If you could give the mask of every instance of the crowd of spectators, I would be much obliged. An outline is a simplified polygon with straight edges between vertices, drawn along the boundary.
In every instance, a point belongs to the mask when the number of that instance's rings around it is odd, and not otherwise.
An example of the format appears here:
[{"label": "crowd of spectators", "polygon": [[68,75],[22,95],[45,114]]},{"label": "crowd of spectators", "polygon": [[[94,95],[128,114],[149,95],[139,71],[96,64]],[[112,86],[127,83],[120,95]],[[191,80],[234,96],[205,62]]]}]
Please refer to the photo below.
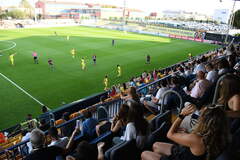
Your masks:
[{"label": "crowd of spectators", "polygon": [[[239,67],[240,61],[239,57],[240,53],[239,45],[232,45],[225,48],[217,49],[208,53],[178,64],[176,66],[161,70],[155,70],[151,72],[144,72],[140,77],[134,77],[127,83],[117,86],[113,86],[109,93],[109,98],[112,100],[118,98],[122,99],[123,103],[118,112],[112,119],[101,121],[93,117],[91,111],[83,112],[84,121],[78,121],[65,125],[58,129],[51,124],[51,113],[44,106],[40,118],[40,126],[30,132],[24,130],[22,142],[30,137],[27,147],[26,160],[50,159],[84,160],[104,160],[105,143],[101,142],[96,145],[88,143],[94,139],[101,135],[100,130],[106,124],[111,124],[104,128],[104,131],[111,131],[113,134],[110,147],[117,145],[123,142],[132,141],[136,141],[136,148],[141,151],[141,159],[147,160],[214,160],[224,152],[229,147],[232,142],[231,138],[240,128],[240,88]],[[158,115],[163,113],[168,110],[172,111],[173,116],[177,110],[178,114],[168,123],[173,123],[164,137],[171,143],[155,142],[152,146],[152,150],[146,147],[149,138],[152,132],[151,119],[148,118],[149,115]],[[174,91],[180,95],[185,105],[181,110],[179,106],[180,102],[178,97],[171,93],[163,101],[163,96],[166,91]],[[217,85],[217,80],[222,76],[224,76],[220,84],[215,104],[212,104],[215,89]],[[78,144],[74,144],[74,138],[81,134],[85,136],[87,141],[82,141]],[[157,88],[150,86],[142,89],[150,82],[163,78],[159,83]],[[64,113],[61,121],[66,122],[70,120],[70,113]],[[104,104],[104,100],[102,96],[100,104]],[[238,138],[238,148],[240,143]]]}]

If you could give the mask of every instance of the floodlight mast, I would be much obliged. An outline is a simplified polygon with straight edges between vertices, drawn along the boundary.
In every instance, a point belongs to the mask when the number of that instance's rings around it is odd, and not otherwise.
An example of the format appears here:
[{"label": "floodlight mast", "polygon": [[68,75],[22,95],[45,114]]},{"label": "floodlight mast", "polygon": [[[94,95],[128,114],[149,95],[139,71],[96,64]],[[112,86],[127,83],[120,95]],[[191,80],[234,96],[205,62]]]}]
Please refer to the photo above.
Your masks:
[{"label": "floodlight mast", "polygon": [[34,21],[37,22],[37,17],[36,8],[36,4],[37,0],[33,0],[34,14]]},{"label": "floodlight mast", "polygon": [[125,31],[126,19],[126,0],[124,0],[123,3],[124,3],[123,14],[123,23],[122,21],[123,25],[123,31]]},{"label": "floodlight mast", "polygon": [[[235,10],[236,2],[238,0],[234,0],[233,6],[231,12],[230,18],[228,22],[228,27],[225,39],[225,44],[227,44],[229,35],[230,33],[230,29],[232,28],[234,20],[235,15],[234,10]],[[221,0],[219,1],[222,2]]]}]

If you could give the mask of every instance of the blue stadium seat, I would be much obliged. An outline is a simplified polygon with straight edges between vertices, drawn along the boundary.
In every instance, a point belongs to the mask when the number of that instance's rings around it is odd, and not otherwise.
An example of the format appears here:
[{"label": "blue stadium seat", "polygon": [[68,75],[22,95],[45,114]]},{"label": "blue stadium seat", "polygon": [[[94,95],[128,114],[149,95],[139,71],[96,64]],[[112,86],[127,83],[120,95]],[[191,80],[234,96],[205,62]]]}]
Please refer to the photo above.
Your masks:
[{"label": "blue stadium seat", "polygon": [[168,126],[167,122],[163,122],[160,127],[150,134],[150,135],[147,141],[146,145],[145,150],[151,150],[153,144],[158,141],[164,142],[168,142],[170,141],[166,138],[168,137],[166,136],[169,129],[169,124]]},{"label": "blue stadium seat", "polygon": [[171,110],[170,112],[169,110],[161,114],[159,114],[150,121],[151,130],[153,131],[159,128],[163,122],[169,122],[170,124],[171,118]]},{"label": "blue stadium seat", "polygon": [[140,154],[141,152],[137,149],[136,145],[136,141],[134,140],[130,140],[132,141],[126,141],[122,143],[121,144],[116,146],[113,148],[112,149],[110,153],[110,158],[107,160],[135,160],[140,159]]},{"label": "blue stadium seat", "polygon": [[239,134],[240,136],[240,128],[238,128],[238,130],[233,134],[232,138],[232,142],[230,146],[215,160],[236,160],[240,158],[239,152],[240,150],[240,139]]},{"label": "blue stadium seat", "polygon": [[161,125],[162,127],[162,125],[165,121],[167,126],[167,124],[170,125],[171,123],[171,111],[167,110],[169,111],[167,111],[160,116],[156,117],[155,123],[155,127],[157,127],[154,129],[158,129]]},{"label": "blue stadium seat", "polygon": [[97,108],[98,121],[100,122],[106,120],[110,119],[109,118],[107,109],[103,106],[101,106]]},{"label": "blue stadium seat", "polygon": [[122,142],[117,144],[112,147],[105,152],[105,158],[106,160],[110,160],[110,156],[112,151],[117,148],[121,147],[121,146],[127,142],[124,141]]}]

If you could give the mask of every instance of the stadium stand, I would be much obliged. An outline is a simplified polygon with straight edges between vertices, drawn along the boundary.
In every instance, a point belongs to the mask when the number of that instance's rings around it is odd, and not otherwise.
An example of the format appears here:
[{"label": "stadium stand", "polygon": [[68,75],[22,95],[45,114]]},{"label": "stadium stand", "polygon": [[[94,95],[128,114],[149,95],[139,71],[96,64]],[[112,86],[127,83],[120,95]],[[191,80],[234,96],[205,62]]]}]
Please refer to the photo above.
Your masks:
[{"label": "stadium stand", "polygon": [[[91,101],[91,103],[89,107],[84,107],[85,101],[77,105],[73,104],[74,107],[68,107],[49,113],[49,125],[58,129],[59,133],[62,133],[63,128],[70,133],[63,136],[68,136],[73,143],[60,158],[65,158],[66,155],[71,155],[66,159],[80,159],[90,152],[94,153],[98,150],[99,154],[98,159],[116,160],[121,159],[141,159],[149,159],[149,156],[155,155],[158,157],[165,152],[158,152],[158,146],[156,142],[176,143],[187,147],[183,148],[175,147],[177,152],[171,155],[173,159],[188,155],[184,160],[190,155],[195,158],[196,151],[192,151],[192,146],[188,145],[173,138],[177,127],[181,132],[188,131],[194,135],[195,128],[199,128],[198,122],[201,124],[204,120],[208,120],[211,132],[211,136],[204,136],[210,133],[202,131],[198,138],[206,138],[203,144],[198,144],[202,150],[197,152],[198,158],[204,160],[232,160],[239,159],[240,146],[239,137],[240,123],[239,119],[240,115],[240,99],[239,56],[240,54],[239,45],[235,44],[230,44],[230,46],[218,49],[190,59],[161,70],[156,70],[148,74],[144,73],[139,77],[134,78],[126,85],[128,89],[125,93],[121,93],[119,88],[115,86],[117,96],[107,96],[108,92],[96,96],[92,101],[90,97],[87,101]],[[41,145],[30,152],[30,145],[35,142],[32,140],[34,125],[28,125],[34,122],[38,127],[38,122],[31,120],[25,125],[29,132],[33,130],[29,135],[30,139],[22,141],[23,134],[19,133],[8,136],[1,134],[0,153],[0,159],[29,159],[38,150],[47,153],[45,148]],[[127,123],[123,123],[121,129],[127,128],[125,132],[112,132],[110,127],[98,136],[87,136],[83,130],[83,125],[86,113],[91,113],[93,118],[99,122],[106,121],[112,122],[112,118],[116,116],[119,112],[122,104],[128,106],[129,110],[127,116]],[[167,83],[168,89],[161,94],[161,101],[157,105],[154,112],[150,112],[140,104],[140,99],[151,101],[151,97],[156,96],[159,89],[161,89],[163,81]],[[208,81],[203,75],[212,71],[208,69],[210,63],[218,75],[218,78],[209,83],[210,87],[205,88],[200,81]],[[148,121],[150,128],[148,129],[147,125],[139,125],[135,121],[137,116],[141,115],[144,112],[144,118]],[[126,138],[115,145],[113,137],[121,137],[122,136]],[[51,140],[46,129],[45,134],[47,139],[46,144],[50,144]],[[202,93],[197,96],[192,95],[193,88]],[[229,130],[224,123],[224,119],[230,119]],[[104,102],[99,102],[99,98],[103,96],[107,97]],[[181,121],[187,125],[181,125],[187,128],[178,128]],[[136,110],[133,109],[133,103],[137,103]],[[135,119],[130,119],[131,114],[135,115]],[[135,122],[132,126],[126,124],[130,122]],[[164,154],[167,159],[170,154]],[[227,138],[230,133],[231,141]],[[59,151],[55,156],[60,156]],[[156,80],[156,74],[160,77]],[[144,143],[138,145],[139,141]],[[81,145],[85,144],[86,148]],[[145,130],[141,130],[143,126]],[[213,138],[213,142],[209,143]],[[153,148],[153,152],[149,152]]]}]

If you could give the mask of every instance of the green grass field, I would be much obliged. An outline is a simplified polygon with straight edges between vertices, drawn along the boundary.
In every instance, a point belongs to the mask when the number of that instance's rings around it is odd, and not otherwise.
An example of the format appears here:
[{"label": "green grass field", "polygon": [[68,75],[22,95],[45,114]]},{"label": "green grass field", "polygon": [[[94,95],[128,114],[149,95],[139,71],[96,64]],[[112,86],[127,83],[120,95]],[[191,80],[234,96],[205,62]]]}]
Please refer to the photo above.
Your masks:
[{"label": "green grass field", "polygon": [[[52,109],[60,107],[64,103],[68,103],[99,92],[103,92],[103,78],[108,73],[111,85],[127,81],[133,76],[139,75],[145,70],[152,70],[155,68],[162,68],[180,61],[186,59],[189,52],[195,55],[202,53],[217,47],[218,46],[189,41],[159,37],[114,31],[102,29],[82,27],[60,27],[58,28],[24,29],[0,30],[0,50],[11,47],[12,43],[7,43],[6,40],[14,42],[18,45],[14,49],[2,52],[0,58],[0,72],[6,76],[28,92],[34,97]],[[0,76],[0,129],[13,125],[25,119],[27,112],[37,116],[40,112],[40,105],[10,83]],[[81,70],[80,61],[80,57],[86,57],[87,69],[84,71]],[[116,67],[117,63],[122,66],[123,76],[117,79]],[[9,62],[9,54],[17,52],[15,58],[15,66],[11,66]],[[33,64],[32,51],[37,51],[39,58],[39,64]],[[54,72],[50,69],[47,62],[48,58],[53,59],[55,66]],[[145,65],[145,58],[147,54],[151,54],[151,65]],[[71,48],[77,49],[77,58],[73,59],[70,53]],[[97,66],[93,65],[91,58],[93,54],[97,54]],[[112,48],[111,43],[112,39],[116,39],[116,45]],[[66,40],[66,35],[70,35],[70,41]],[[56,30],[58,36],[53,35]]]}]

